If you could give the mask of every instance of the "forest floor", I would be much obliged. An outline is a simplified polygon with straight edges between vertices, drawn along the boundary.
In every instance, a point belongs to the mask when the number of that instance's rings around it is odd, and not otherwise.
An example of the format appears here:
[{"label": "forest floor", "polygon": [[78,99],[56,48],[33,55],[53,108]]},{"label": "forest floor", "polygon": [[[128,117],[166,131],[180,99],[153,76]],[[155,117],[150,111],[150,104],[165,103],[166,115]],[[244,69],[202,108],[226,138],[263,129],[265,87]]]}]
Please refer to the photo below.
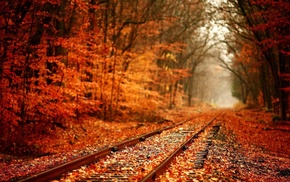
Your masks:
[{"label": "forest floor", "polygon": [[[221,109],[224,113],[221,120],[221,127],[219,132],[211,147],[205,166],[196,173],[198,181],[219,181],[220,179],[224,181],[290,181],[290,122],[284,122],[272,121],[273,114],[260,109]],[[105,122],[100,120],[90,119],[82,123],[69,126],[65,131],[60,128],[55,129],[52,134],[41,138],[30,139],[30,142],[41,149],[45,156],[30,157],[18,157],[4,154],[0,154],[0,181],[9,181],[19,179],[52,167],[59,164],[87,154],[136,135],[145,133],[165,126],[172,122],[178,122],[191,117],[203,114],[210,114],[212,108],[205,107],[198,107],[185,108],[178,110],[168,110],[159,113],[167,120],[160,122],[144,122],[129,121]]]},{"label": "forest floor", "polygon": [[204,168],[197,171],[196,181],[246,181],[285,182],[290,182],[290,122],[272,121],[273,114],[259,109],[242,109],[240,110],[225,110],[225,115],[224,115],[220,130],[214,140],[206,160]]}]

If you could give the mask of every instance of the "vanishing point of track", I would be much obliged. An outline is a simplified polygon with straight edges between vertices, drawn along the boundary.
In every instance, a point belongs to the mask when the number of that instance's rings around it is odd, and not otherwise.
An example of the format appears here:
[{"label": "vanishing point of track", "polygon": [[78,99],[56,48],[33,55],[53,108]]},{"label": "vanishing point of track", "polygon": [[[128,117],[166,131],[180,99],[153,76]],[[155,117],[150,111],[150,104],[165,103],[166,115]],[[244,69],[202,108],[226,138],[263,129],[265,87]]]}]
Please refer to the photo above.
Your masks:
[{"label": "vanishing point of track", "polygon": [[[136,151],[141,150],[138,155],[133,164],[125,160],[116,158],[117,161],[103,168],[106,168],[106,170],[103,169],[103,173],[92,174],[80,180],[80,179],[75,181],[140,181],[144,182],[151,181],[155,181],[158,176],[164,173],[171,163],[174,158],[187,149],[188,145],[194,142],[194,138],[198,138],[199,134],[205,131],[221,113],[219,113],[208,121],[202,126],[197,129],[195,128],[182,128],[184,124],[197,118],[197,117],[189,119],[167,127],[145,134],[136,137],[122,142],[116,145],[108,147],[89,155],[61,165],[38,174],[32,175],[31,177],[21,180],[22,182],[39,181],[50,181],[56,179],[69,172],[82,167],[99,161],[107,156],[112,155],[115,153],[125,151],[124,154],[120,153],[119,155],[128,155],[125,153],[132,153]],[[176,146],[169,150],[169,152],[154,165],[150,169],[140,168],[141,165],[145,166],[152,162],[150,161],[154,155],[159,156],[162,151],[154,152],[158,154],[151,153],[155,150],[154,147],[158,148],[158,146],[154,146],[154,143],[148,145],[152,145],[152,149],[144,149],[147,147],[138,146],[145,142],[150,142],[150,139],[161,134],[166,133],[162,138],[166,138],[161,142],[172,142],[176,143]],[[204,161],[197,161],[195,164],[196,167],[202,167]],[[139,175],[134,174],[137,170],[133,168],[139,167],[139,173],[140,169],[143,174]],[[208,151],[201,151],[200,153],[203,158],[206,155]],[[218,130],[218,125],[214,126],[213,134]],[[162,150],[167,150],[171,146],[165,146]],[[147,154],[146,155],[146,150],[152,151]],[[130,150],[133,146],[137,146],[134,149]]]}]

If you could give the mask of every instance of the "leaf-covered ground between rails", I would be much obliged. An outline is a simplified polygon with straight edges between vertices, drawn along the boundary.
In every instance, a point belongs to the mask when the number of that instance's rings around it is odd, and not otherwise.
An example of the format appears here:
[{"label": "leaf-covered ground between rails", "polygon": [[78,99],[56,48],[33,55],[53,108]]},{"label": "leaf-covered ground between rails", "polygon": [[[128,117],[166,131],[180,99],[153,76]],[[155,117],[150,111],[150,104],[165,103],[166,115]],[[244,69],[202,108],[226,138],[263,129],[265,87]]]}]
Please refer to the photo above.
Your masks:
[{"label": "leaf-covered ground between rails", "polygon": [[[290,150],[288,146],[290,139],[290,122],[272,122],[272,114],[261,110],[242,110],[236,111],[229,109],[224,111],[223,122],[219,133],[214,141],[206,162],[204,168],[197,171],[196,175],[201,179],[206,179],[213,181],[220,179],[227,181],[290,181]],[[95,147],[97,143],[102,144],[97,147],[108,145],[129,137],[156,129],[160,127],[168,125],[168,123],[152,123],[128,122],[113,122],[109,123],[101,121],[90,121],[82,125],[86,130],[74,125],[64,133],[60,130],[54,137],[48,138],[42,141],[48,152],[53,153],[53,155],[29,158],[22,158],[0,154],[0,181],[8,181],[25,177],[86,154]],[[212,110],[196,108],[187,108],[179,111],[168,111],[162,114],[167,115],[167,120],[178,121],[191,117],[192,115],[205,114]],[[41,145],[40,140],[31,141]],[[93,123],[93,127],[89,127]]]}]

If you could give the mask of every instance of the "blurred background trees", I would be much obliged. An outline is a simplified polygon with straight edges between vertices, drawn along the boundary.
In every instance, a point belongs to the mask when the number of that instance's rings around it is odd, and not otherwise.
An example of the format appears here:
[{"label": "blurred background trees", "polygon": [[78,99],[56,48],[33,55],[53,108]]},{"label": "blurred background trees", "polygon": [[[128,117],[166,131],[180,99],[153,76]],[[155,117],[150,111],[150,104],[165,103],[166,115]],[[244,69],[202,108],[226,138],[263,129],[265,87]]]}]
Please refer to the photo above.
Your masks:
[{"label": "blurred background trees", "polygon": [[221,18],[225,27],[231,32],[229,37],[222,42],[227,46],[228,54],[232,55],[232,61],[228,62],[223,57],[218,57],[223,66],[230,70],[235,75],[233,85],[233,94],[245,103],[261,104],[269,109],[274,109],[279,115],[282,120],[286,120],[289,101],[289,32],[289,23],[290,19],[289,15],[290,5],[289,1],[283,0],[276,1],[268,0],[229,0],[224,2],[218,7],[214,7],[224,16]]}]

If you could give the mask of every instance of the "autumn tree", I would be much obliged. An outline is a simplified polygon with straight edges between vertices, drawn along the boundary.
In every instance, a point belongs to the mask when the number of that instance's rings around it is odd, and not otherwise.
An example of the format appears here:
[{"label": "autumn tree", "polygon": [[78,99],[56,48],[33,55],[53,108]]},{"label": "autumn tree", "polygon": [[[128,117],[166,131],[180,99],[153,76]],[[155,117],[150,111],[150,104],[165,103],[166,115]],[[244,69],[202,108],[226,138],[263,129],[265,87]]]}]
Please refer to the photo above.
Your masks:
[{"label": "autumn tree", "polygon": [[[257,35],[264,35],[268,34],[268,36],[273,35],[266,32],[262,32],[255,27],[259,24],[260,20],[265,19],[261,22],[266,21],[264,15],[265,11],[258,11],[257,7],[252,6],[252,1],[238,1],[232,0],[222,4],[218,7],[213,8],[218,11],[221,16],[217,16],[217,21],[224,25],[230,32],[226,38],[220,42],[227,47],[227,54],[231,57],[232,61],[227,61],[227,59],[219,57],[219,59],[223,66],[232,72],[236,80],[233,85],[235,89],[234,94],[238,95],[245,103],[246,100],[258,104],[258,101],[264,105],[265,107],[272,108],[272,102],[275,101],[275,98],[279,98],[279,93],[281,90],[277,85],[275,79],[279,74],[273,68],[273,64],[269,64],[269,60],[274,61],[277,57],[272,48],[269,49],[262,46],[262,42],[257,37]],[[242,4],[245,8],[240,8]],[[254,24],[248,21],[254,21]],[[246,15],[245,12],[250,11]]]},{"label": "autumn tree", "polygon": [[185,0],[183,1],[176,1],[172,2],[168,1],[169,4],[166,9],[166,17],[172,17],[169,26],[163,26],[159,38],[160,43],[167,45],[172,45],[169,47],[164,47],[160,51],[160,55],[157,61],[159,67],[166,69],[161,73],[167,75],[160,80],[162,83],[160,90],[164,96],[168,95],[169,101],[169,108],[171,108],[178,103],[176,99],[182,95],[177,96],[177,93],[186,93],[190,101],[192,97],[192,91],[194,87],[192,84],[194,75],[195,67],[202,62],[204,56],[209,49],[207,43],[209,40],[207,35],[202,36],[203,32],[199,28],[205,25],[205,5],[203,1],[189,1]]},{"label": "autumn tree", "polygon": [[203,1],[193,1],[185,0],[181,1],[163,0],[152,1],[120,0],[112,0],[108,1],[94,0],[84,1],[58,0],[45,2],[38,0],[9,1],[1,1],[0,26],[1,51],[0,76],[0,112],[1,146],[2,150],[15,150],[22,145],[29,145],[28,138],[40,134],[53,132],[53,128],[58,127],[64,129],[76,122],[81,123],[83,118],[87,116],[92,116],[106,120],[114,120],[116,116],[125,116],[132,113],[145,114],[149,113],[156,114],[157,108],[172,107],[178,102],[182,106],[182,85],[186,85],[184,79],[193,73],[194,67],[202,59],[202,55],[206,49],[206,41],[196,38],[200,35],[197,30],[203,21]]},{"label": "autumn tree", "polygon": [[221,66],[228,70],[232,73],[233,77],[233,86],[232,90],[233,96],[239,99],[245,104],[258,104],[258,99],[262,91],[262,86],[264,83],[261,78],[265,78],[265,75],[262,75],[260,71],[261,71],[262,65],[258,58],[260,57],[258,52],[256,48],[250,45],[243,42],[241,50],[237,51],[239,49],[234,49],[233,54],[235,55],[231,59],[231,61],[221,55],[217,58],[221,64]]},{"label": "autumn tree", "polygon": [[239,0],[235,1],[246,20],[249,28],[253,33],[255,40],[256,44],[260,49],[263,53],[263,59],[269,66],[273,77],[275,92],[279,101],[280,111],[279,115],[284,121],[286,118],[286,112],[288,100],[287,88],[290,86],[287,80],[288,67],[289,63],[287,61],[289,58],[289,2],[281,0],[282,1],[272,1],[268,0],[264,1],[256,0],[242,1],[244,0]]}]

